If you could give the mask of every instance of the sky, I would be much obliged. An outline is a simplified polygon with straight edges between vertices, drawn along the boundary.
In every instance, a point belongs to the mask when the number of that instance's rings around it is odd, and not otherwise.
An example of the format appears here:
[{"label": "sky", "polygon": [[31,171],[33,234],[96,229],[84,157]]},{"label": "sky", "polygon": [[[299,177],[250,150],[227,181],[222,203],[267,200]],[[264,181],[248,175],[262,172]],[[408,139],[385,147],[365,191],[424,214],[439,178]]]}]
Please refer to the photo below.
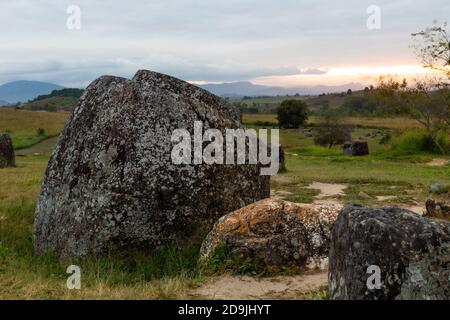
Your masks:
[{"label": "sky", "polygon": [[[148,69],[169,74],[194,83],[248,81],[259,84],[286,86],[307,85],[333,85],[354,82],[366,83],[381,73],[412,75],[423,72],[411,46],[413,42],[411,33],[448,20],[450,16],[450,0],[409,1],[361,0],[330,1],[314,0],[166,0],[134,1],[112,0],[105,1],[59,0],[0,0],[0,20],[2,24],[0,35],[0,84],[16,80],[36,80],[52,82],[69,87],[84,87],[101,75],[107,74],[131,78],[138,69]],[[68,9],[73,5],[80,9],[80,15]],[[373,10],[374,4],[380,11],[379,17]]]}]

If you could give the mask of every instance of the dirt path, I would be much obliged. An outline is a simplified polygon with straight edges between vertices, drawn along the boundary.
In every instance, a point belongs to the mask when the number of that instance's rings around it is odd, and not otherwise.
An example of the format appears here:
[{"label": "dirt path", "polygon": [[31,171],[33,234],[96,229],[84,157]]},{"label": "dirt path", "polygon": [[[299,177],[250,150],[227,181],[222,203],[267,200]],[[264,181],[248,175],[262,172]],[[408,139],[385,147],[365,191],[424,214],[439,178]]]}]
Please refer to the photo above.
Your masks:
[{"label": "dirt path", "polygon": [[52,152],[57,142],[58,138],[59,137],[52,137],[38,143],[29,148],[23,149],[18,150],[15,152],[16,156],[40,155],[51,155]]},{"label": "dirt path", "polygon": [[347,187],[347,185],[341,184],[333,184],[317,182],[314,182],[309,185],[305,188],[320,190],[320,194],[315,197],[318,199],[320,199],[328,197],[335,197],[340,195],[344,195],[344,191]]},{"label": "dirt path", "polygon": [[220,300],[226,299],[243,300],[249,299],[253,300],[268,299],[286,299],[293,298],[297,295],[315,290],[327,285],[327,272],[325,271],[319,273],[290,276],[282,276],[263,278],[259,278],[247,276],[234,276],[228,275],[212,279],[211,281],[204,285],[189,292],[189,295],[194,298]]},{"label": "dirt path", "polygon": [[290,177],[286,175],[273,175],[275,176],[271,176],[271,180],[280,183],[288,183],[292,182],[293,179]]},{"label": "dirt path", "polygon": [[434,158],[436,159],[432,159],[429,163],[428,161],[427,166],[441,166],[445,165],[450,162],[450,160],[441,158]]},{"label": "dirt path", "polygon": [[[194,298],[209,299],[235,299],[239,300],[246,299],[286,299],[298,297],[306,293],[316,290],[327,285],[327,271],[319,273],[290,276],[283,276],[268,278],[258,278],[246,276],[234,276],[228,275],[216,278],[198,288],[192,290],[188,293]],[[345,195],[346,184],[324,183],[315,181],[304,188],[320,190],[320,192],[315,198],[313,204],[323,204],[344,205],[338,198],[341,195]],[[388,204],[408,209],[421,215],[425,209],[421,203],[414,203],[404,203]],[[271,197],[280,198],[294,194],[286,190],[279,189],[275,190],[271,190]],[[282,184],[292,182],[292,178],[282,175],[280,176],[273,176],[274,180]],[[380,195],[375,198],[382,203],[397,197],[392,195]],[[433,163],[443,163],[436,161]]]},{"label": "dirt path", "polygon": [[347,187],[347,185],[341,184],[323,183],[314,181],[309,185],[305,188],[319,190],[320,192],[315,198],[312,204],[337,205],[341,204],[341,202],[335,198],[346,193],[344,191]]}]

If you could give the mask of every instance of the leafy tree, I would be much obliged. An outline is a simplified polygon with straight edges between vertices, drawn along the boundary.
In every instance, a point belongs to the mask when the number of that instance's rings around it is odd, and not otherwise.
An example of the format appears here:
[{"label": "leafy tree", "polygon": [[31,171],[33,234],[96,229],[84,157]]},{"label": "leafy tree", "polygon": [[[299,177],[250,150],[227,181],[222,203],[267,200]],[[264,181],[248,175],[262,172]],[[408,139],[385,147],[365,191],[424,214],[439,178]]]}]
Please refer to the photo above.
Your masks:
[{"label": "leafy tree", "polygon": [[344,113],[348,115],[365,115],[374,114],[378,112],[377,107],[378,109],[377,100],[367,93],[366,95],[355,95],[347,96],[344,101],[342,105],[339,109]]},{"label": "leafy tree", "polygon": [[39,96],[34,99],[28,102],[32,102],[47,99],[53,97],[69,97],[80,98],[84,91],[83,89],[71,88],[65,88],[63,89],[57,90],[53,90],[50,94],[42,95]]},{"label": "leafy tree", "polygon": [[445,23],[441,26],[435,26],[412,34],[413,37],[419,41],[413,46],[416,50],[416,54],[420,59],[424,67],[442,72],[450,78],[450,36],[446,29],[447,27],[447,23]]},{"label": "leafy tree", "polygon": [[298,128],[301,126],[305,125],[308,118],[308,111],[307,104],[303,100],[293,99],[288,100],[284,100],[277,109],[277,118],[280,128]]},{"label": "leafy tree", "polygon": [[337,110],[333,110],[329,109],[323,115],[321,122],[319,122],[318,127],[314,132],[314,143],[318,145],[332,147],[337,144],[341,144],[348,140],[350,140],[351,136],[351,132],[349,128],[342,123],[342,119],[340,115]]},{"label": "leafy tree", "polygon": [[36,130],[36,134],[37,136],[41,136],[45,135],[45,130],[41,128],[39,128]]},{"label": "leafy tree", "polygon": [[426,131],[430,138],[444,155],[445,151],[441,145],[438,138],[442,134],[447,134],[450,127],[450,92],[447,84],[443,83],[441,78],[436,76],[415,80],[414,85],[408,85],[407,80],[399,81],[392,77],[380,77],[376,93],[383,101],[383,106],[389,113],[400,113],[405,114],[418,122]]},{"label": "leafy tree", "polygon": [[442,134],[448,134],[450,125],[450,43],[448,34],[445,29],[447,25],[445,24],[441,27],[434,27],[412,34],[413,37],[420,41],[415,45],[419,59],[422,61],[423,66],[436,71],[434,75],[416,80],[413,85],[409,85],[405,79],[399,81],[394,77],[380,77],[376,94],[380,99],[384,101],[384,105],[392,111],[405,113],[415,120],[424,127],[429,137],[444,155],[445,151],[438,138]]}]

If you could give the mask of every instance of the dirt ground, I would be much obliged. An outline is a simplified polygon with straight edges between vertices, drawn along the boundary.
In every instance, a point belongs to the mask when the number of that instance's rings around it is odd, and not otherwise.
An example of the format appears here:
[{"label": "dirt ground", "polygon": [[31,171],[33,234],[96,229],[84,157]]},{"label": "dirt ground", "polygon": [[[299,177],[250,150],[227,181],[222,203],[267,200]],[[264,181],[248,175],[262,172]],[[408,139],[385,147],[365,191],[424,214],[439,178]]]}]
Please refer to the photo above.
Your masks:
[{"label": "dirt ground", "polygon": [[56,144],[58,139],[58,137],[53,137],[48,139],[47,139],[29,148],[18,150],[15,152],[17,157],[18,156],[39,155],[51,155]]},{"label": "dirt ground", "polygon": [[[323,271],[318,273],[289,276],[282,276],[263,278],[259,278],[247,276],[241,276],[227,275],[215,278],[209,282],[188,292],[193,298],[210,299],[262,299],[279,298],[286,299],[298,297],[300,294],[313,291],[327,285],[327,272]],[[342,204],[337,197],[345,194],[345,190],[348,186],[344,184],[313,182],[305,188],[320,190],[319,194],[315,198],[313,204]],[[404,203],[397,206],[410,210],[422,215],[425,209],[424,204],[418,203],[414,205]],[[272,190],[272,197],[277,198],[281,198],[292,193],[285,190]],[[289,177],[283,176],[275,176],[275,180],[282,183],[290,182]],[[385,201],[393,198],[393,196],[377,196],[378,201]]]},{"label": "dirt ground", "polygon": [[429,166],[441,166],[446,165],[449,161],[450,160],[440,158],[437,158],[433,159],[429,162],[426,164]]},{"label": "dirt ground", "polygon": [[327,271],[323,271],[318,273],[290,276],[282,276],[261,278],[246,276],[239,276],[227,275],[215,278],[198,288],[190,290],[189,294],[192,298],[203,299],[213,299],[218,300],[227,299],[238,300],[249,299],[253,300],[282,298],[283,299],[290,299],[294,298],[300,294],[316,290],[327,285]]}]

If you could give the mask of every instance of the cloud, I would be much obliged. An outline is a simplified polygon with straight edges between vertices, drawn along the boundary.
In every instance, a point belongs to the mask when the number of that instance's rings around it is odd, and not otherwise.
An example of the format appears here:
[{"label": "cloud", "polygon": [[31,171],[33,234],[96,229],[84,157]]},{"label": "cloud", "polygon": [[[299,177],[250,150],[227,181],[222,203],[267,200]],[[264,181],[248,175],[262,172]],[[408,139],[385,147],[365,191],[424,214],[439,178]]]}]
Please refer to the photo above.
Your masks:
[{"label": "cloud", "polygon": [[450,10],[449,0],[409,1],[397,1],[379,0],[377,4],[382,8],[382,30],[371,31],[366,28],[367,8],[373,0],[350,0],[343,2],[333,2],[322,0],[287,0],[280,2],[268,0],[231,0],[227,1],[175,0],[136,0],[131,3],[119,0],[101,1],[76,0],[81,9],[81,30],[70,31],[66,28],[67,8],[74,1],[28,0],[0,1],[0,19],[2,23],[0,59],[0,83],[19,78],[40,79],[68,85],[84,86],[101,74],[115,74],[121,76],[132,76],[137,69],[146,68],[171,74],[187,80],[222,81],[246,80],[258,77],[325,74],[330,68],[364,65],[415,64],[415,58],[410,49],[410,33],[430,25],[434,19],[445,21]]},{"label": "cloud", "polygon": [[321,75],[325,74],[329,71],[328,69],[312,68],[308,68],[306,69],[302,69],[299,73],[299,74],[304,75]]},{"label": "cloud", "polygon": [[27,79],[54,82],[69,87],[84,87],[99,76],[107,74],[131,78],[138,69],[148,69],[172,75],[188,81],[226,81],[247,80],[252,78],[270,76],[285,76],[299,74],[300,70],[292,66],[274,68],[257,66],[233,64],[218,64],[207,62],[186,60],[170,56],[154,56],[150,57],[132,59],[124,58],[118,58],[102,60],[98,59],[88,59],[72,61],[58,60],[52,60],[0,61],[6,68],[0,69],[0,83],[10,81]]}]

